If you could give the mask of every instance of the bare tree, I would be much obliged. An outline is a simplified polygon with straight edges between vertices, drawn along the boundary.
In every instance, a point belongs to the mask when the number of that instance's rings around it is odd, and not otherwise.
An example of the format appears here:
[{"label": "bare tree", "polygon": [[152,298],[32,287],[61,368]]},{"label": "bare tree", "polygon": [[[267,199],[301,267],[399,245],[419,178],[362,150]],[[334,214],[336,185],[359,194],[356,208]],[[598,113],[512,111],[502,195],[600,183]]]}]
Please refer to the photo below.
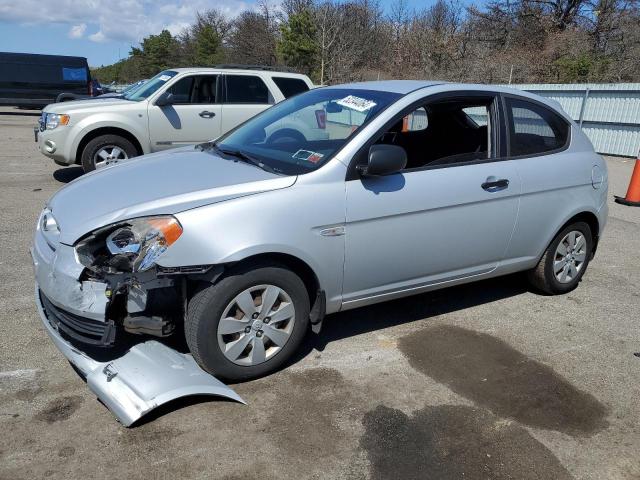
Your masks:
[{"label": "bare tree", "polygon": [[244,11],[232,22],[227,44],[228,58],[235,63],[263,65],[276,65],[278,61],[277,55],[278,28],[276,15],[267,3],[261,2],[259,11]]}]

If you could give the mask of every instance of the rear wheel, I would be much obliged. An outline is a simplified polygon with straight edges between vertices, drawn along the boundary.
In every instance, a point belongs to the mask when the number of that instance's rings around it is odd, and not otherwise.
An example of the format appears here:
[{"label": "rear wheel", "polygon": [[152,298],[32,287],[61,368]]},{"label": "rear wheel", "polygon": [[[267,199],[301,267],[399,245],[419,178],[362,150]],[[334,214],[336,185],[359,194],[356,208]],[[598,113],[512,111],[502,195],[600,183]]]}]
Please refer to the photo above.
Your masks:
[{"label": "rear wheel", "polygon": [[548,294],[559,294],[566,293],[576,288],[586,270],[589,263],[593,245],[591,229],[586,222],[577,222],[568,226],[558,233],[547,249],[536,267],[528,273],[528,279],[533,286]]},{"label": "rear wheel", "polygon": [[84,171],[88,172],[118,163],[119,162],[137,156],[137,150],[130,140],[118,135],[101,135],[88,142],[82,153],[81,161]]},{"label": "rear wheel", "polygon": [[241,381],[265,375],[274,371],[287,361],[300,345],[308,329],[309,321],[309,296],[301,279],[288,269],[277,265],[266,265],[250,269],[245,268],[232,272],[217,283],[206,287],[195,294],[189,303],[185,323],[185,332],[187,343],[194,358],[202,368],[217,377],[230,381]]}]

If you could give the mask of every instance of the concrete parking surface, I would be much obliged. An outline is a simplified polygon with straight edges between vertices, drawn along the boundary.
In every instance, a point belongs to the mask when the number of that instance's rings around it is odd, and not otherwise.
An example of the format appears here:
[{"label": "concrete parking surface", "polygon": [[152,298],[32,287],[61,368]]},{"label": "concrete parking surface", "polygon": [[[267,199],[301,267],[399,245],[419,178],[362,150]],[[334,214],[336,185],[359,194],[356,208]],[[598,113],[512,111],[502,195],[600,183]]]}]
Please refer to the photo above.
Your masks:
[{"label": "concrete parking surface", "polygon": [[[60,168],[37,151],[31,128],[38,117],[16,110],[2,109],[0,121],[0,478],[78,478],[375,479],[472,479],[476,478],[523,479],[640,479],[640,359],[633,354],[640,351],[640,210],[611,203],[609,223],[597,255],[578,289],[565,296],[547,297],[532,293],[518,275],[472,284],[330,316],[320,336],[311,335],[294,364],[277,374],[234,387],[249,405],[199,398],[164,407],[133,429],[125,429],[98,401],[46,336],[34,307],[32,269],[28,252],[35,220],[46,199],[81,172],[78,167]],[[624,195],[634,160],[610,158],[610,194]]]}]

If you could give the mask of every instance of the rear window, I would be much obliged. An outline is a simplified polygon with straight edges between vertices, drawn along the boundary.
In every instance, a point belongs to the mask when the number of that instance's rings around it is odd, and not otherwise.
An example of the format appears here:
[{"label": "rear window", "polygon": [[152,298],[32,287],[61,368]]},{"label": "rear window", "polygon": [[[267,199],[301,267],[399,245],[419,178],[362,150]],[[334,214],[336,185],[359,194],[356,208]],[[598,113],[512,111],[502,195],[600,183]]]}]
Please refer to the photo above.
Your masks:
[{"label": "rear window", "polygon": [[533,155],[542,154],[563,148],[567,144],[570,130],[569,124],[555,112],[538,104],[515,98],[507,98],[507,112],[509,124],[509,144],[511,156]]},{"label": "rear window", "polygon": [[226,103],[245,104],[267,104],[272,103],[268,89],[264,82],[258,76],[244,75],[226,75]]},{"label": "rear window", "polygon": [[285,98],[289,98],[300,93],[308,91],[309,89],[308,85],[301,79],[296,78],[280,77],[272,77],[274,82],[280,90]]}]

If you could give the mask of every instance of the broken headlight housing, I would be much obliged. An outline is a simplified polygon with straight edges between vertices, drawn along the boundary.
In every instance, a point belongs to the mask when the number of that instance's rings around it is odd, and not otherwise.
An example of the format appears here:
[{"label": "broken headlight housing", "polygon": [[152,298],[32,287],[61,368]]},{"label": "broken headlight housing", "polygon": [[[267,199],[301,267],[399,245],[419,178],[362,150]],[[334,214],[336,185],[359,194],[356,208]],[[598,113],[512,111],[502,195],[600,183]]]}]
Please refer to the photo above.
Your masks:
[{"label": "broken headlight housing", "polygon": [[97,230],[82,238],[75,246],[79,261],[88,268],[96,272],[116,273],[125,272],[143,272],[153,267],[160,255],[181,236],[183,230],[178,220],[171,216],[156,216],[139,218],[117,223]]}]

